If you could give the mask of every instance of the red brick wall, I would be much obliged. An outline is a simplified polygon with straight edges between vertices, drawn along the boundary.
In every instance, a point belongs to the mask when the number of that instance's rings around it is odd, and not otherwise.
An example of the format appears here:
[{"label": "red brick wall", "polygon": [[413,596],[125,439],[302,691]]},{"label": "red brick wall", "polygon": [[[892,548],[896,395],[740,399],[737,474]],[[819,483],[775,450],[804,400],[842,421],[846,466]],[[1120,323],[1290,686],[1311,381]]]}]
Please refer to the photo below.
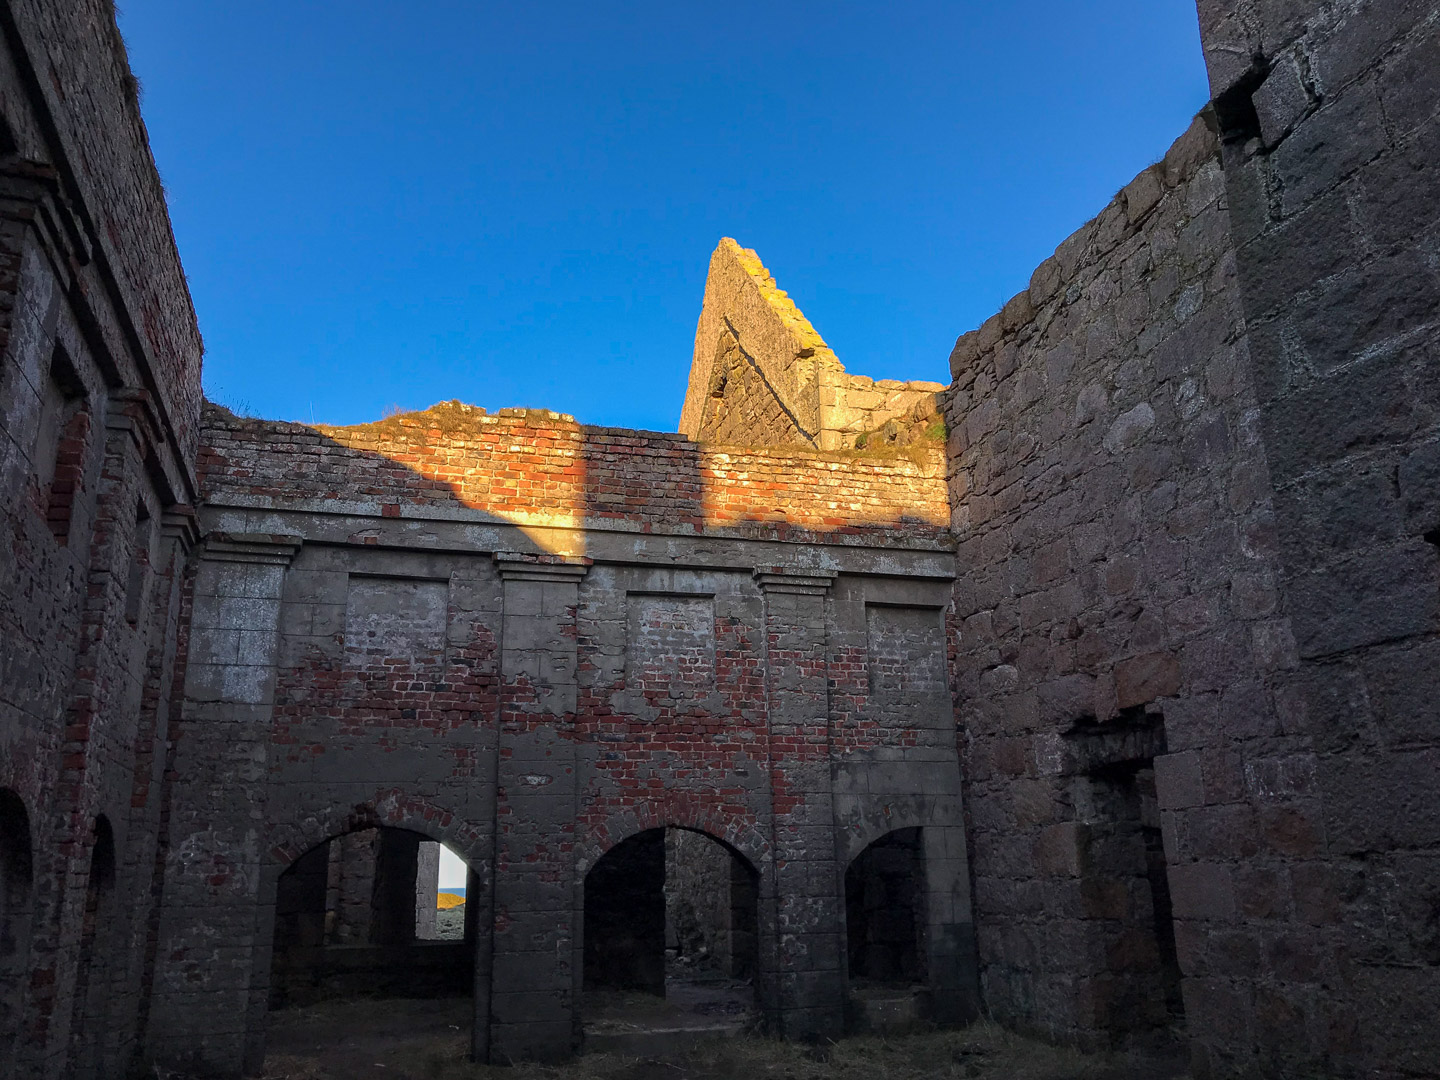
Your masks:
[{"label": "red brick wall", "polygon": [[665,530],[733,528],[796,540],[823,533],[883,535],[902,525],[910,538],[944,535],[950,514],[939,449],[892,456],[832,455],[698,446],[679,435],[586,427],[545,413],[493,416],[454,403],[374,424],[342,428],[237,419],[220,409],[207,408],[200,465],[206,497],[223,503],[231,495],[382,502],[390,515],[408,508],[464,506],[515,520],[568,517],[577,525],[616,521]]}]

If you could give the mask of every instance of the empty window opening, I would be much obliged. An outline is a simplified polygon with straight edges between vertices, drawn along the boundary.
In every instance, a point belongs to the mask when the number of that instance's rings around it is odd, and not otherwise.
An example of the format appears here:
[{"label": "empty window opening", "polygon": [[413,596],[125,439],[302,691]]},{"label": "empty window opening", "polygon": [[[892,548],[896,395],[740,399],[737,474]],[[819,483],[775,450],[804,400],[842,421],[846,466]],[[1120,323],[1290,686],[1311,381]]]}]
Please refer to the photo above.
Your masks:
[{"label": "empty window opening", "polygon": [[79,1079],[107,1076],[106,1062],[118,1055],[118,1045],[109,1045],[113,1034],[109,1020],[109,1005],[113,996],[110,938],[115,922],[116,849],[112,827],[104,814],[96,817],[82,923],[71,1027],[71,1075]]},{"label": "empty window opening", "polygon": [[728,846],[701,832],[678,828],[656,828],[634,835],[608,851],[587,874],[584,885],[584,1019],[587,1036],[640,1028],[687,1027],[737,1032],[754,1018],[759,947],[759,875],[747,860]]},{"label": "empty window opening", "polygon": [[[277,890],[270,1001],[272,1010],[344,998],[468,998],[472,991],[475,921],[466,904],[456,905],[455,926],[442,935],[434,930],[442,846],[417,833],[397,828],[372,827],[341,835],[305,853],[280,875]],[[457,891],[473,898],[476,875],[452,852],[445,871],[466,881]],[[423,908],[431,904],[429,922]]]},{"label": "empty window opening", "polygon": [[1097,1022],[1115,1037],[1183,1024],[1183,1004],[1167,866],[1156,792],[1154,756],[1164,753],[1163,715],[1137,708],[1106,725],[1082,725],[1066,736],[1080,771],[1071,788],[1076,817],[1084,825],[1079,863],[1089,932],[1097,936],[1095,953],[1103,966],[1085,974],[1106,981],[1112,988]]},{"label": "empty window opening", "polygon": [[125,618],[132,627],[138,625],[144,610],[150,563],[151,529],[151,514],[142,499],[137,507],[131,562],[128,577],[125,604]]},{"label": "empty window opening", "polygon": [[33,860],[29,820],[23,802],[16,793],[8,789],[0,789],[0,1061],[11,1062],[28,1041],[22,1038],[23,988],[28,967],[33,905]]},{"label": "empty window opening", "polygon": [[462,940],[465,935],[466,900],[469,874],[468,868],[459,855],[440,843],[425,841],[420,844],[417,860],[415,901],[416,937],[421,940]]},{"label": "empty window opening", "polygon": [[870,844],[847,868],[845,878],[847,953],[852,990],[870,984],[878,986],[909,986],[926,981],[926,882],[921,828],[895,830]]},{"label": "empty window opening", "polygon": [[40,413],[40,419],[33,456],[38,506],[52,533],[63,545],[69,542],[76,496],[83,486],[85,457],[88,444],[90,417],[83,385],[63,349],[57,346],[51,365]]}]

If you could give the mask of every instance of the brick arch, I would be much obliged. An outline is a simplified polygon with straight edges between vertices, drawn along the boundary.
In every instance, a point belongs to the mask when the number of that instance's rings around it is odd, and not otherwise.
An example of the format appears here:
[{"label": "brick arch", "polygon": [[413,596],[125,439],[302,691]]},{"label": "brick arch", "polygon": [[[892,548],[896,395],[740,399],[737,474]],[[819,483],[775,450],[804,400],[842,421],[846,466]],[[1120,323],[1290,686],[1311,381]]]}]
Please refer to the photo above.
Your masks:
[{"label": "brick arch", "polygon": [[837,830],[841,835],[841,870],[845,868],[872,844],[899,829],[954,826],[959,819],[947,800],[926,800],[920,807],[908,802],[890,808],[890,812],[882,822],[859,822],[842,824]]},{"label": "brick arch", "polygon": [[351,832],[369,828],[383,827],[403,829],[423,835],[429,840],[443,843],[463,859],[481,878],[482,886],[488,887],[491,863],[487,850],[488,830],[481,824],[465,821],[447,809],[419,796],[410,795],[399,789],[387,789],[376,793],[373,799],[349,806],[336,805],[298,820],[271,825],[264,869],[268,886],[301,856],[323,843]]},{"label": "brick arch", "polygon": [[700,833],[720,843],[743,860],[764,881],[763,867],[770,861],[770,847],[756,824],[720,808],[707,806],[698,800],[674,797],[613,811],[576,844],[578,877],[581,881],[600,858],[620,843],[642,832],[658,828],[681,828]]},{"label": "brick arch", "polygon": [[268,1023],[268,1000],[271,976],[271,946],[274,930],[275,902],[280,876],[301,856],[332,839],[361,829],[382,827],[403,829],[450,846],[479,877],[479,894],[487,902],[491,892],[493,863],[485,854],[488,846],[488,827],[463,820],[448,809],[398,788],[379,789],[373,798],[359,804],[332,806],[294,821],[270,823],[262,861],[254,937],[251,955],[251,976],[247,1025],[248,1055],[263,1059]]}]

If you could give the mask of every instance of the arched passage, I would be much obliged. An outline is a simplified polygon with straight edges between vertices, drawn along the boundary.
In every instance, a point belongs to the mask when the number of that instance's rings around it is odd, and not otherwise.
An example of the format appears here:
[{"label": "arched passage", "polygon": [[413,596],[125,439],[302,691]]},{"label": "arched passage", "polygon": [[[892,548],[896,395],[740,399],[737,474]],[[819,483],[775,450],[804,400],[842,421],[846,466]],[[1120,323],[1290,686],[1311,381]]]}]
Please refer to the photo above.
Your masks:
[{"label": "arched passage", "polygon": [[925,982],[927,971],[926,873],[921,828],[905,828],[889,832],[866,847],[847,867],[845,877],[847,956],[852,993],[869,986],[906,987]]},{"label": "arched passage", "polygon": [[350,998],[468,998],[473,988],[476,922],[473,884],[478,878],[471,870],[466,886],[451,886],[450,894],[467,896],[462,910],[447,909],[447,919],[436,919],[440,844],[419,832],[388,826],[368,826],[326,840],[295,859],[277,878],[269,1002],[271,1010]]},{"label": "arched passage", "polygon": [[7,788],[0,788],[0,1061],[12,1062],[25,1041],[21,1037],[24,987],[29,964],[29,951],[33,906],[33,857],[29,818],[19,795]]},{"label": "arched passage", "polygon": [[754,1021],[759,964],[759,873],[741,853],[706,833],[687,827],[648,828],[615,845],[594,863],[584,880],[583,947],[584,1026],[588,1047],[604,1046],[614,1032],[677,1027],[720,1031],[743,1028]]}]

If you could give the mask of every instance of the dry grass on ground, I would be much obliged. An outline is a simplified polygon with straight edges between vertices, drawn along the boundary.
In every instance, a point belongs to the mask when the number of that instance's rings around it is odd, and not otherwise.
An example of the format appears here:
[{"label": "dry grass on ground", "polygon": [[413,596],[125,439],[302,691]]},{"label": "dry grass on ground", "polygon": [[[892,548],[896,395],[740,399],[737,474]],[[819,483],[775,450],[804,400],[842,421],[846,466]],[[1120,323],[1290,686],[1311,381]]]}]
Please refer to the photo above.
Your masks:
[{"label": "dry grass on ground", "polygon": [[[588,1054],[560,1067],[521,1063],[512,1067],[474,1065],[466,1060],[467,1036],[454,1024],[427,1033],[416,1029],[436,1026],[434,1012],[422,1020],[421,1003],[386,1002],[388,1016],[367,1021],[353,1013],[332,1013],[333,1006],[318,1006],[286,1021],[313,1031],[322,1026],[335,1041],[323,1050],[316,1046],[274,1048],[266,1063],[265,1080],[606,1080],[1137,1080],[1155,1075],[1117,1058],[1085,1055],[1016,1036],[988,1023],[962,1030],[893,1037],[857,1037],[819,1046],[806,1046],[753,1036],[709,1041],[659,1059],[608,1053]],[[411,1024],[402,1023],[405,1004],[418,1007]]]}]

